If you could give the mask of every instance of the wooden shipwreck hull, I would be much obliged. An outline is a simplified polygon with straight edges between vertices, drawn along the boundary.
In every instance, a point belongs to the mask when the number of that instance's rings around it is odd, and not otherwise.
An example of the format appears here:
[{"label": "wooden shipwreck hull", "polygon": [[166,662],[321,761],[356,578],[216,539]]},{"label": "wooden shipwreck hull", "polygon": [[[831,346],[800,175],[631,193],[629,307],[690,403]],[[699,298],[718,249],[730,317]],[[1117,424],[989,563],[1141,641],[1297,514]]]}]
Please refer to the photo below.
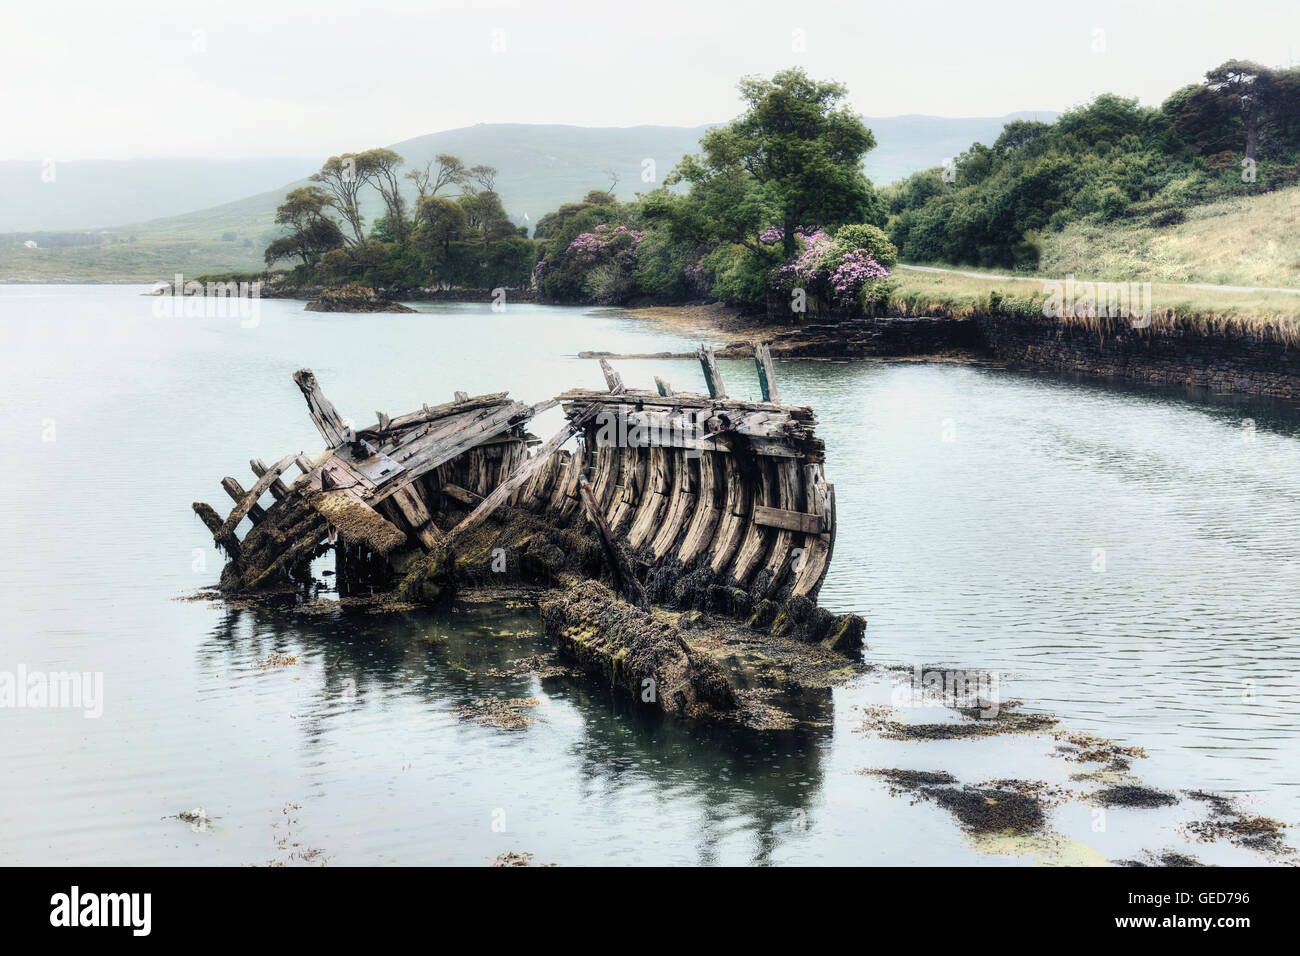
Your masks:
[{"label": "wooden shipwreck hull", "polygon": [[[607,390],[576,389],[535,405],[512,401],[505,392],[471,397],[459,392],[455,401],[392,418],[380,412],[374,425],[350,429],[308,369],[294,374],[327,449],[313,459],[289,454],[270,467],[250,461],[256,482],[247,490],[232,476],[221,483],[236,505],[224,520],[204,502],[193,505],[229,558],[221,587],[237,593],[303,583],[311,560],[336,548],[341,590],[371,589],[384,575],[401,576],[415,555],[451,552],[461,572],[505,575],[501,582],[529,577],[528,569],[489,549],[487,569],[466,563],[470,550],[457,547],[501,508],[534,516],[553,528],[584,527],[583,535],[601,546],[602,574],[633,595],[637,584],[656,592],[657,604],[698,607],[711,588],[745,594],[736,609],[744,614],[760,602],[798,596],[815,600],[829,566],[835,535],[834,491],[823,475],[824,445],[814,434],[815,416],[807,407],[727,399],[711,355],[701,356],[712,394],[677,393],[660,380],[655,391],[628,389],[606,364]],[[535,414],[560,404],[568,418],[564,428],[542,446],[525,428]],[[663,581],[692,576],[691,593],[665,594]],[[246,518],[252,527],[242,541],[236,534]],[[576,451],[559,448],[576,435]]]},{"label": "wooden shipwreck hull", "polygon": [[[630,609],[700,610],[839,652],[861,646],[861,618],[835,617],[814,604],[834,551],[835,493],[823,474],[824,451],[812,409],[780,403],[767,350],[759,347],[755,360],[764,402],[728,399],[711,351],[699,353],[708,393],[677,392],[657,378],[655,390],[630,389],[604,360],[606,390],[575,389],[533,405],[511,400],[505,392],[471,397],[457,392],[454,401],[394,417],[382,413],[366,428],[351,429],[307,369],[293,375],[327,448],[314,458],[291,453],[268,468],[258,459],[250,463],[256,482],[247,489],[230,476],[220,484],[236,503],[226,518],[201,501],[193,506],[228,557],[220,587],[232,596],[297,589],[310,582],[310,562],[334,549],[340,594],[384,592],[404,601],[440,602],[464,587],[528,585],[571,589],[599,579]],[[559,405],[566,416],[563,428],[544,443],[526,431],[536,414]],[[684,670],[703,679],[703,663]],[[577,609],[575,599],[552,606]]]}]

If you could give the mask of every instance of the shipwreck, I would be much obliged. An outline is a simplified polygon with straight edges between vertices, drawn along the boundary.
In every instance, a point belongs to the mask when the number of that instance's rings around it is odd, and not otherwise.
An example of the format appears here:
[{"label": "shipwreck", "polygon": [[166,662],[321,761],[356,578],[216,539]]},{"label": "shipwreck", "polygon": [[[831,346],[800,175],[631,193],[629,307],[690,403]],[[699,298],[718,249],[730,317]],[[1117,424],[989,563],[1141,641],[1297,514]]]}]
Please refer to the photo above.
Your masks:
[{"label": "shipwreck", "polygon": [[[824,449],[811,408],[781,403],[769,351],[759,343],[754,358],[762,401],[729,399],[712,350],[699,350],[706,392],[683,392],[656,378],[654,391],[629,388],[602,358],[606,389],[574,389],[532,405],[514,400],[506,392],[467,396],[393,417],[377,411],[375,424],[354,430],[329,400],[310,369],[293,374],[326,448],[316,457],[290,453],[269,466],[256,458],[249,463],[256,481],[247,489],[232,476],[220,483],[235,505],[225,518],[201,501],[192,506],[227,557],[219,588],[232,598],[301,593],[312,584],[312,562],[333,551],[339,595],[381,595],[392,603],[442,603],[473,589],[518,589],[535,597],[548,633],[576,664],[668,712],[735,717],[754,725],[778,726],[806,716],[797,705],[774,709],[770,699],[797,684],[804,699],[858,667],[866,622],[855,614],[835,615],[815,603],[833,555],[836,527],[834,487],[824,476]],[[533,417],[558,405],[566,418],[559,431],[543,442],[526,429]]]}]

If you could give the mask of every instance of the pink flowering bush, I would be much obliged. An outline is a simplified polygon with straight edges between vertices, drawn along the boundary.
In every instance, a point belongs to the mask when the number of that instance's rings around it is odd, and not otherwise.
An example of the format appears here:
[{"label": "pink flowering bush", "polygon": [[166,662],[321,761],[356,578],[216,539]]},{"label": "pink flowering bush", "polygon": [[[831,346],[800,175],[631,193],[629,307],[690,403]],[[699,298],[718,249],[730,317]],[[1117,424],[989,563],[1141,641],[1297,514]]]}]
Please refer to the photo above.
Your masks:
[{"label": "pink flowering bush", "polygon": [[535,286],[546,298],[556,301],[594,301],[614,304],[629,295],[634,288],[637,262],[637,248],[645,236],[645,232],[622,225],[600,224],[573,237],[558,254],[552,252],[539,262],[533,273]]},{"label": "pink flowering bush", "polygon": [[[796,231],[797,251],[794,259],[773,269],[769,276],[769,287],[774,294],[789,299],[795,289],[803,289],[809,299],[834,308],[861,309],[882,296],[885,281],[891,274],[889,267],[897,262],[897,252],[882,231],[870,226],[847,226],[840,229],[833,238],[823,230],[806,228]],[[773,227],[762,233],[759,240],[772,245],[783,240],[782,231]]]}]

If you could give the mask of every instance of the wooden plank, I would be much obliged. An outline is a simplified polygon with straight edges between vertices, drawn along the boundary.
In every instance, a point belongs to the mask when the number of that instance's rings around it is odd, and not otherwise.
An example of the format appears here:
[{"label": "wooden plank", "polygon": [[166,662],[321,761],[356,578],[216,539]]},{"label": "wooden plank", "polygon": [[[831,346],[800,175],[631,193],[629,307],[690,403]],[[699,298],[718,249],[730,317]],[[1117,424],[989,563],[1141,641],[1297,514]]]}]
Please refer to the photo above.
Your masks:
[{"label": "wooden plank", "polygon": [[244,517],[249,514],[261,496],[275,479],[294,462],[295,455],[291,454],[286,456],[269,469],[240,500],[222,526],[220,538],[233,534],[235,528]]},{"label": "wooden plank", "polygon": [[478,526],[509,498],[515,488],[521,485],[557,451],[561,445],[579,431],[589,419],[593,418],[601,406],[593,404],[573,418],[541,446],[504,481],[481,502],[478,507],[452,530],[451,534],[453,538]]},{"label": "wooden plank", "polygon": [[[221,486],[237,505],[241,502],[247,493],[235,478],[228,476],[222,479]],[[246,514],[254,525],[259,524],[265,517],[265,509],[255,502],[247,510]]]},{"label": "wooden plank", "polygon": [[764,342],[754,342],[755,353],[754,358],[762,397],[764,402],[780,403],[780,398],[775,378],[774,367],[771,355],[769,344]]},{"label": "wooden plank", "polygon": [[813,534],[822,533],[822,519],[820,515],[781,509],[762,505],[755,505],[753,513],[753,520],[755,524],[792,531]]},{"label": "wooden plank", "polygon": [[699,356],[710,398],[716,399],[726,399],[727,395],[717,365],[714,351],[702,345],[699,350]]},{"label": "wooden plank", "polygon": [[457,484],[449,482],[443,485],[441,489],[442,494],[468,505],[473,506],[478,504],[483,500],[483,496],[469,490]]},{"label": "wooden plank", "polygon": [[602,358],[598,361],[605,378],[609,391],[615,393],[623,391],[623,383],[620,375],[612,367],[606,359]]},{"label": "wooden plank", "polygon": [[463,403],[468,401],[469,397],[467,392],[458,390],[454,392],[454,399],[456,403]]},{"label": "wooden plank", "polygon": [[[622,395],[625,401],[634,404],[656,405],[665,407],[700,408],[710,407],[721,410],[756,411],[765,411],[785,414],[802,426],[809,427],[816,424],[816,416],[809,406],[783,405],[767,402],[732,399],[715,399],[708,396],[676,391],[671,396],[660,396],[657,391],[625,389]],[[557,396],[558,401],[566,404],[608,400],[608,392],[592,389],[570,389]]]},{"label": "wooden plank", "polygon": [[530,418],[533,413],[533,408],[512,402],[471,427],[457,430],[430,447],[424,447],[409,453],[407,457],[395,456],[406,469],[396,480],[387,482],[375,492],[372,502],[378,502],[432,470],[455,458],[484,441]]},{"label": "wooden plank", "polygon": [[[270,487],[270,491],[277,501],[284,500],[290,491],[281,479],[277,478],[272,483]],[[263,461],[259,459],[250,460],[250,467],[256,477],[260,478],[266,473],[267,469]]]},{"label": "wooden plank", "polygon": [[312,420],[329,447],[335,447],[353,439],[352,429],[347,426],[333,405],[324,395],[311,369],[301,369],[293,374],[293,379],[302,392],[307,402]]},{"label": "wooden plank", "polygon": [[654,379],[659,396],[672,397],[674,393],[670,385],[662,378],[656,376]]},{"label": "wooden plank", "polygon": [[643,591],[634,580],[629,583],[624,573],[618,547],[615,542],[611,531],[584,475],[579,482],[579,491],[588,518],[596,528],[606,560],[619,591],[633,604],[638,606],[644,603],[645,596]]}]

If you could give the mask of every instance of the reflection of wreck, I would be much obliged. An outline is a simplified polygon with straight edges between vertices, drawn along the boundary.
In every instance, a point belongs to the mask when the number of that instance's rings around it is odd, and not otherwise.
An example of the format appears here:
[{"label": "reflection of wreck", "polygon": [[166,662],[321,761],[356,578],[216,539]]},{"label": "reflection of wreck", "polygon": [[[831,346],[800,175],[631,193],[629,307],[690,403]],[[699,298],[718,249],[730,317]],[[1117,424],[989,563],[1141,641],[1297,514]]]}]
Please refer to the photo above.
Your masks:
[{"label": "reflection of wreck", "polygon": [[[861,618],[837,618],[814,605],[831,557],[835,531],[834,491],[822,474],[823,449],[810,408],[780,404],[767,349],[760,347],[756,361],[764,402],[728,399],[711,352],[700,350],[709,394],[679,393],[659,379],[656,391],[631,390],[603,360],[607,390],[573,390],[533,406],[510,400],[505,392],[474,397],[457,392],[455,401],[392,418],[380,412],[372,426],[353,431],[326,397],[309,369],[294,375],[328,449],[314,460],[290,454],[270,467],[251,461],[257,481],[246,491],[234,477],[221,483],[237,504],[224,521],[208,504],[193,505],[228,558],[220,586],[229,594],[282,591],[307,583],[311,561],[333,549],[341,594],[384,590],[405,601],[439,601],[465,585],[580,585],[542,607],[550,625],[562,631],[564,617],[612,604],[633,618],[663,609],[703,611],[836,652],[861,645]],[[524,430],[535,414],[560,404],[568,421],[544,444]],[[604,600],[583,581],[602,578],[625,601]],[[606,619],[599,640],[621,627]],[[645,632],[644,623],[630,625],[628,640]],[[293,466],[301,473],[290,485],[284,475]],[[246,521],[253,526],[241,540],[236,534]],[[560,447],[576,436],[574,452]]]}]

